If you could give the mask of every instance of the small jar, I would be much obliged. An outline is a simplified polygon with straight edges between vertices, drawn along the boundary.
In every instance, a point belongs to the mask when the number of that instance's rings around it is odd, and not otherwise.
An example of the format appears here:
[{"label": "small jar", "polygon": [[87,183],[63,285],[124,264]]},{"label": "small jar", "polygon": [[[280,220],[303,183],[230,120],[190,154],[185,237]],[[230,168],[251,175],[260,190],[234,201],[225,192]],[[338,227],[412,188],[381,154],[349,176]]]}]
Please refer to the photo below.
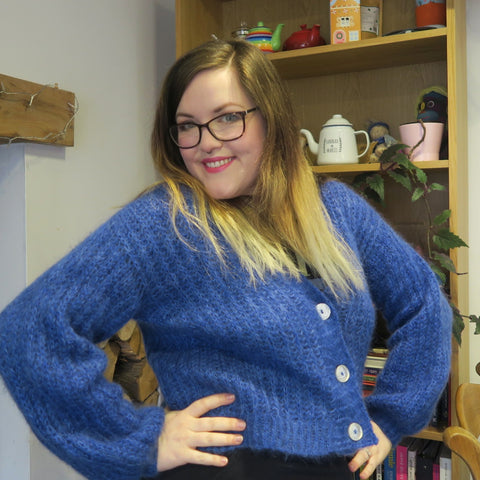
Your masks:
[{"label": "small jar", "polygon": [[239,39],[245,39],[248,33],[249,33],[249,29],[246,23],[246,22],[243,21],[239,24],[241,25],[231,32],[232,38]]}]

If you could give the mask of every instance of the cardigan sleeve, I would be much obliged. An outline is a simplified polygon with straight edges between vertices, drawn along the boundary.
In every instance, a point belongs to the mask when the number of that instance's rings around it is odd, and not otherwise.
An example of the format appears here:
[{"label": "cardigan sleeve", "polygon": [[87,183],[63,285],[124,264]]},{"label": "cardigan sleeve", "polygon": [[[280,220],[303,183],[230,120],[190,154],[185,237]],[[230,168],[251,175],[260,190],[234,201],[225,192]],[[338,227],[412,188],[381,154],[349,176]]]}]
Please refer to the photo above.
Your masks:
[{"label": "cardigan sleeve", "polygon": [[142,476],[155,476],[157,441],[165,417],[161,408],[151,407],[137,408],[122,398],[121,387],[107,381],[103,375],[107,362],[105,354],[94,344],[109,337],[140,311],[144,281],[141,272],[130,253],[142,250],[129,242],[125,210],[121,211],[22,292],[0,315],[0,372],[8,389],[36,435],[50,450],[89,479],[102,480],[138,480]]},{"label": "cardigan sleeve", "polygon": [[[348,243],[353,246],[359,258],[373,302],[386,319],[388,328],[391,334],[388,340],[389,356],[383,371],[378,377],[375,392],[365,399],[371,417],[395,445],[402,437],[416,433],[428,424],[432,416],[437,402],[447,382],[450,368],[452,320],[452,311],[435,275],[424,259],[388,225],[386,221],[362,198],[345,186],[334,182],[329,182],[326,197],[334,199],[335,211],[342,219],[337,225],[344,234]],[[342,222],[348,223],[348,228],[342,227]]]}]

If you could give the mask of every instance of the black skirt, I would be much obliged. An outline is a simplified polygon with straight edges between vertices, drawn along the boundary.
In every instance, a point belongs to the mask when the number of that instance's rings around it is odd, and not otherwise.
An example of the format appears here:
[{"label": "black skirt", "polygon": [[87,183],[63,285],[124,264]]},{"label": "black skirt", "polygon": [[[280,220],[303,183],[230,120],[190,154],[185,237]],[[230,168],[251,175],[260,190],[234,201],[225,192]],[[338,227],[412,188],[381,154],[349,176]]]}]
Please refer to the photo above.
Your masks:
[{"label": "black skirt", "polygon": [[319,461],[313,461],[294,456],[285,457],[277,456],[267,453],[259,453],[246,449],[237,449],[232,453],[228,454],[229,462],[225,467],[216,467],[188,464],[159,474],[155,479],[160,480],[352,480],[356,477],[348,468],[348,459],[344,457],[333,457]]}]

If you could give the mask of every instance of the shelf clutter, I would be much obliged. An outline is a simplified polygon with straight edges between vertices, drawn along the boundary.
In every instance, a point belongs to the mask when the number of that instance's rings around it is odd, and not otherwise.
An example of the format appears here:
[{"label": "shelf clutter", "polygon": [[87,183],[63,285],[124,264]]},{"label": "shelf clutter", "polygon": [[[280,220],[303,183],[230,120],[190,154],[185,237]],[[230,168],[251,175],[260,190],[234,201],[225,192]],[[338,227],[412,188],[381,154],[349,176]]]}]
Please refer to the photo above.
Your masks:
[{"label": "shelf clutter", "polygon": [[122,327],[118,332],[105,342],[102,342],[99,346],[106,354],[108,361],[108,365],[104,375],[107,380],[113,381],[121,386],[124,392],[124,398],[135,404],[154,405],[158,405],[160,395],[158,388],[158,381],[152,369],[147,360],[142,334],[138,325],[134,320],[130,320],[127,324]]}]

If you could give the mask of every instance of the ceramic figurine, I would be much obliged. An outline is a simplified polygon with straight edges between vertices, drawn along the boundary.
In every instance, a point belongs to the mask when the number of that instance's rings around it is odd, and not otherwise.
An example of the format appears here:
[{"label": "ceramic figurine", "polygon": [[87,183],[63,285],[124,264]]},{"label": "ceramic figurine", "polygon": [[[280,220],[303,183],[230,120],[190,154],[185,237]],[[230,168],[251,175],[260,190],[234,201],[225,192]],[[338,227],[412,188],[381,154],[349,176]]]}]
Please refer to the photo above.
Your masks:
[{"label": "ceramic figurine", "polygon": [[295,32],[290,35],[284,43],[283,48],[285,50],[290,50],[310,47],[322,45],[325,45],[326,43],[324,39],[320,34],[320,25],[316,24],[309,30],[305,24],[300,25],[301,30]]},{"label": "ceramic figurine", "polygon": [[258,22],[257,26],[250,29],[248,34],[246,36],[246,40],[253,43],[265,53],[269,53],[280,50],[281,46],[281,39],[280,37],[284,24],[278,24],[274,31],[268,27],[264,26],[263,22]]}]

